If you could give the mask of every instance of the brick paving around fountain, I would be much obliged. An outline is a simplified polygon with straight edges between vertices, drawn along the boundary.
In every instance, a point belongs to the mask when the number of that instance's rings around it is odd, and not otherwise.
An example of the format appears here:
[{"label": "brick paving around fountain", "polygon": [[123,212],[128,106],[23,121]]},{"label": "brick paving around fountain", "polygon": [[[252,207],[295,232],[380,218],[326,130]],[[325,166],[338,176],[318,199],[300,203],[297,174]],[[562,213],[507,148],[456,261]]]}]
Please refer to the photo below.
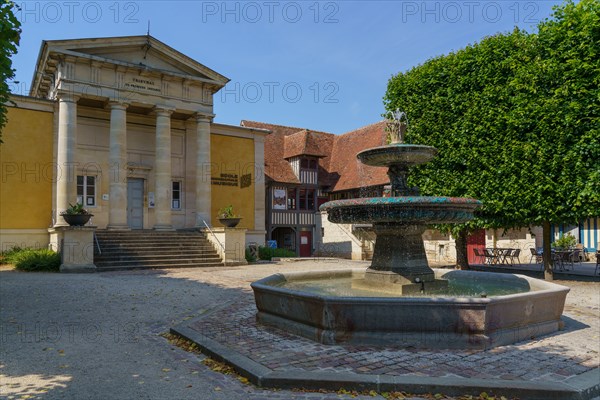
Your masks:
[{"label": "brick paving around fountain", "polygon": [[488,393],[521,398],[592,398],[600,395],[600,323],[598,298],[589,298],[591,308],[586,307],[586,298],[577,299],[577,307],[568,302],[563,317],[564,329],[558,333],[507,346],[503,346],[488,350],[422,350],[343,345],[324,345],[257,323],[253,296],[247,295],[235,301],[215,307],[196,319],[175,327],[173,331],[198,343],[205,353],[235,367],[239,373],[258,386],[285,388],[327,389],[336,390],[342,387],[349,389],[386,391],[399,390],[415,393],[442,393],[452,395]]}]

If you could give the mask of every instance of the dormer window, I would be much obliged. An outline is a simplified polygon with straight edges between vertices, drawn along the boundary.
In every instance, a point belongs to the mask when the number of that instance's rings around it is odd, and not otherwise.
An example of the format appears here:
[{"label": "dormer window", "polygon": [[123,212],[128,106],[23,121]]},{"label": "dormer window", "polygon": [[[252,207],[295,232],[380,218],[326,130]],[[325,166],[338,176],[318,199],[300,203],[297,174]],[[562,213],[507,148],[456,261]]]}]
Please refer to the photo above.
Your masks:
[{"label": "dormer window", "polygon": [[318,166],[318,163],[316,159],[301,158],[300,168],[305,169],[317,170]]}]

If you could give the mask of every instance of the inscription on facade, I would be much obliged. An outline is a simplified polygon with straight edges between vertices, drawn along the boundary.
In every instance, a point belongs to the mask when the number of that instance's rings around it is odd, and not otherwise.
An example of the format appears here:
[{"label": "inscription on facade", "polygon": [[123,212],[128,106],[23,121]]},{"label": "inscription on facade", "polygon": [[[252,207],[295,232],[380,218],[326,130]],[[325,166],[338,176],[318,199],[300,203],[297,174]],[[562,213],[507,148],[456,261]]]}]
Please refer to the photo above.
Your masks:
[{"label": "inscription on facade", "polygon": [[211,177],[211,185],[230,186],[236,187],[239,185],[240,188],[246,188],[251,186],[251,174],[245,174],[240,177],[236,174],[221,173],[218,177]]},{"label": "inscription on facade", "polygon": [[160,82],[157,82],[150,79],[136,78],[132,78],[131,80],[124,83],[124,88],[131,90],[140,91],[147,91],[157,93],[161,93]]},{"label": "inscription on facade", "polygon": [[211,184],[215,185],[228,186],[233,186],[237,187],[238,185],[238,175],[236,174],[229,174],[223,173],[216,177],[211,177]]}]

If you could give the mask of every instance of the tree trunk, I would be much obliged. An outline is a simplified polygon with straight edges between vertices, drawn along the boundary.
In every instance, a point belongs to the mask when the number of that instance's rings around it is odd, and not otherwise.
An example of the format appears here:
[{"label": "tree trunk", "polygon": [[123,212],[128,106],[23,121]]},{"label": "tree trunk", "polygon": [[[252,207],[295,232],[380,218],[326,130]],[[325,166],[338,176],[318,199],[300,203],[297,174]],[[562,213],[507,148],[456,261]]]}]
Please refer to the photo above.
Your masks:
[{"label": "tree trunk", "polygon": [[465,228],[458,233],[455,243],[456,251],[456,265],[457,269],[464,270],[468,270],[469,268],[468,258],[467,251],[467,240],[468,232]]},{"label": "tree trunk", "polygon": [[543,252],[544,274],[544,279],[550,281],[554,280],[553,271],[553,266],[551,254],[551,238],[550,223],[545,221],[542,226],[543,228],[543,235],[542,233],[543,241]]}]

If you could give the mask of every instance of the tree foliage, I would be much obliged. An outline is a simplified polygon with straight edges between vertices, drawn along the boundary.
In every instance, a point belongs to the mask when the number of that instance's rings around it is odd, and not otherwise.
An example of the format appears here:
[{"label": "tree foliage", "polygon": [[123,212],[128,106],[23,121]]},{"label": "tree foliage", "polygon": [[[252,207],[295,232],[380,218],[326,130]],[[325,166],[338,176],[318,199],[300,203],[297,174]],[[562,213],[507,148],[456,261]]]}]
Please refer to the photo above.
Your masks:
[{"label": "tree foliage", "polygon": [[14,71],[12,64],[11,56],[16,54],[20,38],[20,22],[16,17],[13,11],[15,6],[13,2],[9,1],[3,1],[0,5],[0,143],[2,143],[1,138],[2,129],[6,123],[6,104],[9,100],[10,91],[8,81],[14,78]]},{"label": "tree foliage", "polygon": [[407,112],[410,122],[407,141],[436,146],[441,152],[431,163],[417,168],[412,175],[412,183],[420,186],[424,194],[473,197],[482,200],[484,204],[474,221],[453,228],[453,234],[463,234],[476,227],[498,228],[573,222],[586,217],[600,215],[600,58],[600,0],[583,0],[576,4],[568,2],[556,9],[552,18],[541,23],[537,33],[529,33],[516,29],[512,32],[485,38],[480,42],[453,53],[438,57],[390,79],[384,101],[387,110],[401,109]]}]

